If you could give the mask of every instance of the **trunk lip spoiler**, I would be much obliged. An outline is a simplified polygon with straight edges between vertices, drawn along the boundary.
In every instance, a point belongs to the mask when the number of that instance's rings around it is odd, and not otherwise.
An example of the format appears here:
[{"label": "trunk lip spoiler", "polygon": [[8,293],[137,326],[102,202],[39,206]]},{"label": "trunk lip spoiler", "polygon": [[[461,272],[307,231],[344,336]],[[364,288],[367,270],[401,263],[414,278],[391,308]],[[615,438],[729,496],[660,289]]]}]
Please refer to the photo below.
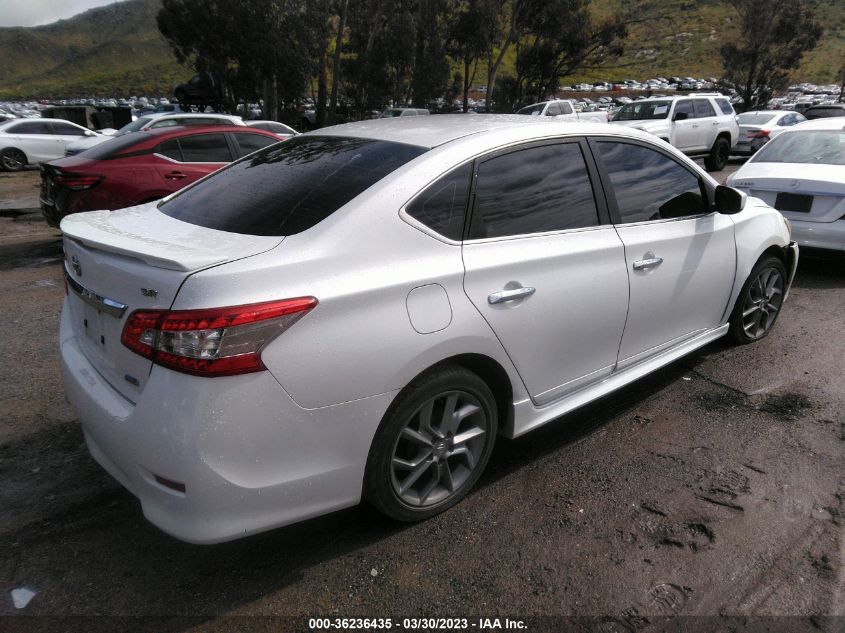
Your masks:
[{"label": "trunk lip spoiler", "polygon": [[73,279],[65,266],[64,273],[68,288],[72,290],[82,301],[94,307],[99,311],[118,319],[122,317],[128,307],[127,305],[96,293]]}]

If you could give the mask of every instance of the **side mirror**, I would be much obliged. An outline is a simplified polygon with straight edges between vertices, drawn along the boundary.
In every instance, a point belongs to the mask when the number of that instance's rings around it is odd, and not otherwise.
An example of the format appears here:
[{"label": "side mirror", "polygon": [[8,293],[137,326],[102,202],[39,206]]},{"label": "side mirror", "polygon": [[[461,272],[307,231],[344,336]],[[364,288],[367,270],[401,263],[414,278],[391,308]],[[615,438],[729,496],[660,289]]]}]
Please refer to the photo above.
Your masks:
[{"label": "side mirror", "polygon": [[743,192],[728,186],[719,185],[716,189],[715,194],[715,201],[717,212],[729,215],[741,212],[744,208],[748,196]]},{"label": "side mirror", "polygon": [[688,118],[688,113],[684,112],[676,112],[673,117],[673,121],[680,121],[687,120]]}]

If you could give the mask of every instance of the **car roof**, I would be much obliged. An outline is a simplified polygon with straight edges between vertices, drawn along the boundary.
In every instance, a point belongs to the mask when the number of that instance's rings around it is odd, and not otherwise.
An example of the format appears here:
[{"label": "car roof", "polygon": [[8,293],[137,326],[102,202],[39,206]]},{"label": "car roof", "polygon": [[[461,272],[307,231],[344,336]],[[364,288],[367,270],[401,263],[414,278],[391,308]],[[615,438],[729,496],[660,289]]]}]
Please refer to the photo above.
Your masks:
[{"label": "car roof", "polygon": [[239,116],[217,113],[195,113],[173,112],[168,112],[157,118],[156,120],[172,118],[202,118],[217,117],[229,120],[236,118],[240,120]]},{"label": "car roof", "polygon": [[10,123],[17,123],[30,121],[31,122],[40,122],[63,123],[69,123],[78,127],[84,127],[71,121],[64,119],[55,118],[37,117],[21,117],[23,118],[12,119],[3,123],[3,125]]},{"label": "car roof", "polygon": [[654,136],[643,132],[610,124],[548,120],[542,117],[530,117],[519,115],[452,114],[423,117],[407,117],[383,118],[339,125],[308,132],[303,136],[334,136],[363,138],[409,144],[430,148],[437,147],[466,137],[492,134],[504,130],[514,131],[524,129],[529,137],[535,137],[546,132],[550,135],[559,134],[583,135],[588,134],[607,134],[610,130],[614,135],[655,140]]}]

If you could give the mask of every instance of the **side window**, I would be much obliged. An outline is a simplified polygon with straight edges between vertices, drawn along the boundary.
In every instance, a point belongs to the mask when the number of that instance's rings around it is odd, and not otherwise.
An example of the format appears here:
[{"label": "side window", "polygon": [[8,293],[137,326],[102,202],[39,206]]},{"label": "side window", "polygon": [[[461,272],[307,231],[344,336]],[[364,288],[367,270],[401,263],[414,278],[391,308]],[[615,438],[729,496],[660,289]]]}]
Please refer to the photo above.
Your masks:
[{"label": "side window", "polygon": [[473,162],[471,162],[453,170],[430,185],[413,200],[406,208],[406,212],[416,220],[440,234],[453,240],[460,241],[462,237],[467,199],[472,175]]},{"label": "side window", "polygon": [[212,163],[227,163],[233,160],[224,134],[201,134],[196,136],[180,137],[179,142],[182,152],[183,162]]},{"label": "side window", "polygon": [[597,209],[584,157],[579,143],[561,143],[518,150],[480,163],[476,185],[475,201],[469,237],[476,239],[519,235],[594,226],[598,224]]},{"label": "side window", "polygon": [[694,107],[697,118],[715,117],[716,113],[708,99],[694,99]]},{"label": "side window", "polygon": [[182,162],[182,155],[177,138],[160,144],[154,152],[162,155],[177,161]]},{"label": "side window", "polygon": [[686,117],[680,117],[683,118],[690,119],[695,118],[695,114],[692,102],[692,100],[682,100],[677,102],[674,115],[676,119],[678,114],[686,114]]},{"label": "side window", "polygon": [[571,114],[574,112],[570,103],[564,101],[559,104],[561,111],[562,114]]},{"label": "side window", "polygon": [[84,136],[86,131],[68,123],[53,123],[52,125],[54,134],[65,136]]},{"label": "side window", "polygon": [[52,132],[49,123],[38,121],[29,121],[18,124],[13,130],[9,130],[10,133],[30,135],[50,135]]},{"label": "side window", "polygon": [[548,107],[546,112],[546,116],[556,116],[562,114],[562,112],[559,103],[551,103]]},{"label": "side window", "polygon": [[613,187],[620,217],[622,223],[630,223],[661,219],[680,218],[709,212],[700,180],[687,169],[668,156],[649,148],[628,143],[599,141],[596,145]]},{"label": "side window", "polygon": [[234,133],[240,152],[240,156],[243,156],[278,142],[278,139],[274,139],[260,134],[240,133]]},{"label": "side window", "polygon": [[720,109],[723,114],[727,115],[731,115],[735,114],[733,107],[728,99],[716,99],[716,102]]}]

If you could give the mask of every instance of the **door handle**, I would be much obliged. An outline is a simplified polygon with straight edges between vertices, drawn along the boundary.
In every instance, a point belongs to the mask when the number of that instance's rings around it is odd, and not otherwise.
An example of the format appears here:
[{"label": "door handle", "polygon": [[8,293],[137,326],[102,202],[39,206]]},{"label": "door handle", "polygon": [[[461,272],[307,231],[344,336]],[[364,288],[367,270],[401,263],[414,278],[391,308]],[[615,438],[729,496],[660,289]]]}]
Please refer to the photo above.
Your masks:
[{"label": "door handle", "polygon": [[488,303],[493,305],[525,298],[533,294],[537,290],[533,287],[523,287],[509,290],[504,290],[490,294],[488,297]]},{"label": "door handle", "polygon": [[180,172],[171,172],[163,176],[167,179],[175,180],[179,180],[183,179],[187,176],[186,175]]},{"label": "door handle", "polygon": [[655,267],[659,265],[664,261],[662,257],[653,256],[646,259],[634,261],[633,264],[633,270],[643,270]]}]

